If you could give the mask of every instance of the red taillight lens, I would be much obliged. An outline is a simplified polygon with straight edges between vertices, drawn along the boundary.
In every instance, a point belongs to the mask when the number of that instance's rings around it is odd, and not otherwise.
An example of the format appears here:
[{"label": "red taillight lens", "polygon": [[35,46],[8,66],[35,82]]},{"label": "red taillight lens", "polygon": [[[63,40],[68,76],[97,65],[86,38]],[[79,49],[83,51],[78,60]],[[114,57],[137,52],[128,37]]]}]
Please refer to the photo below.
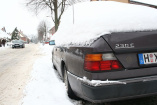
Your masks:
[{"label": "red taillight lens", "polygon": [[[92,54],[90,54],[90,58],[93,58],[94,58],[92,62],[92,59],[89,59],[89,55],[86,55],[85,62],[84,66],[86,70],[91,71],[98,71],[113,70],[122,69],[122,67],[118,60],[117,61],[115,57],[114,60],[109,60],[107,57],[107,60],[101,59],[99,55],[99,61],[98,59],[96,60],[95,60],[95,56],[98,56],[95,54],[93,54],[93,57],[92,56]],[[113,59],[112,57],[111,59]]]},{"label": "red taillight lens", "polygon": [[100,64],[100,70],[111,70],[111,63],[112,65],[111,61],[101,61]]},{"label": "red taillight lens", "polygon": [[122,67],[120,63],[116,60],[115,60],[113,61],[112,62],[112,69],[122,69]]},{"label": "red taillight lens", "polygon": [[101,68],[99,68],[100,62],[96,61],[86,61],[85,64],[85,69],[88,70],[93,71],[97,71]]}]

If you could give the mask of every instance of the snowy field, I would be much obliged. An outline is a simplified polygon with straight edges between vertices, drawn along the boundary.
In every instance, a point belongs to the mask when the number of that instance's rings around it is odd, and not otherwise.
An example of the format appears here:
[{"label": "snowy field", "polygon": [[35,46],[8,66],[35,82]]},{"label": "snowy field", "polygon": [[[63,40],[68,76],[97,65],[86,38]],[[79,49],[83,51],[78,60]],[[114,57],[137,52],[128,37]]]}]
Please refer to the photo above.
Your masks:
[{"label": "snowy field", "polygon": [[51,52],[53,47],[48,45],[43,45],[45,46],[40,45],[41,53],[39,53],[43,55],[42,58],[40,58],[34,63],[33,68],[31,75],[31,78],[28,84],[27,85],[25,91],[24,89],[25,96],[22,101],[22,105],[82,105],[82,103],[81,101],[77,101],[69,99],[67,95],[66,90],[64,83],[63,83],[58,75],[58,73],[53,69],[51,59]]}]

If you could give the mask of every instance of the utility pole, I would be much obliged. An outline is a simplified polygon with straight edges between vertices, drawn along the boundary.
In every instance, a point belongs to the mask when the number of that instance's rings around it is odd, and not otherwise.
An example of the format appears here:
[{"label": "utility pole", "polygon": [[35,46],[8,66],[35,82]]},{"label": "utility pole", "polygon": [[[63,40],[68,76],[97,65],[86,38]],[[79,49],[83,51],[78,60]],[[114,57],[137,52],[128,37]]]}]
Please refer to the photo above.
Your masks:
[{"label": "utility pole", "polygon": [[74,3],[73,5],[73,25],[74,23]]}]

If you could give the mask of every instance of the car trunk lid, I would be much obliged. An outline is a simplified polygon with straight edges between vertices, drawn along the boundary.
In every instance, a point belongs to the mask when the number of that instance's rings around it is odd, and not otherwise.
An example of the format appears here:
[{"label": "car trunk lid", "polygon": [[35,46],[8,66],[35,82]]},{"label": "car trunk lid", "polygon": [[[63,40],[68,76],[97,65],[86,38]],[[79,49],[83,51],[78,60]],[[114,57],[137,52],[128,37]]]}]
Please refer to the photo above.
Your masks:
[{"label": "car trunk lid", "polygon": [[129,53],[146,52],[157,51],[157,31],[146,31],[144,32],[124,32],[114,33],[106,35],[103,36],[103,38],[107,41],[109,45],[115,53]]},{"label": "car trunk lid", "polygon": [[[157,62],[152,64],[149,61],[149,64],[141,64],[141,57],[140,59],[139,54],[147,54],[148,52],[148,57],[150,53],[154,53],[157,52],[157,31],[146,31],[144,32],[124,32],[114,33],[102,36],[106,41],[109,45],[113,51],[118,60],[121,62],[124,67],[124,68],[129,69],[136,69],[146,67],[152,67],[157,66]],[[150,57],[149,59],[151,60]],[[145,60],[144,58],[143,61]],[[155,55],[153,56],[155,57]],[[155,60],[155,58],[153,59]]]},{"label": "car trunk lid", "polygon": [[154,65],[149,65],[142,66],[139,59],[138,54],[142,54],[147,53],[157,52],[157,31],[146,31],[144,32],[128,32],[114,33],[102,36],[111,48],[113,51],[113,53],[117,59],[123,65],[124,69],[120,70],[108,71],[109,72],[92,73],[91,79],[100,80],[107,80],[105,79],[112,80],[116,80],[132,78],[145,77],[149,76],[153,76],[157,75],[157,63]]}]

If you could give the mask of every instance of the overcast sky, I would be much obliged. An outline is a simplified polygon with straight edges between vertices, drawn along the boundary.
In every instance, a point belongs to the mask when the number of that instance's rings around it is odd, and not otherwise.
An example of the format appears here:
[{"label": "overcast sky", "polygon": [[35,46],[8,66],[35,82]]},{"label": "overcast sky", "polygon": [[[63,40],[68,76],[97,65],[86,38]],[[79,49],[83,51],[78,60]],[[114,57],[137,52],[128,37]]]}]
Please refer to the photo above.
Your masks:
[{"label": "overcast sky", "polygon": [[51,25],[49,28],[52,28],[50,27],[54,25],[53,24],[50,17],[45,17],[48,16],[49,16],[49,14],[44,12],[45,13],[41,13],[37,16],[32,12],[28,10],[28,9],[24,4],[25,0],[0,0],[0,30],[3,27],[5,27],[7,32],[10,33],[8,32],[12,33],[12,32],[17,26],[18,30],[22,30],[24,33],[25,34],[29,36],[32,35],[36,35],[37,33],[37,27],[40,21],[43,20],[48,20]]}]

